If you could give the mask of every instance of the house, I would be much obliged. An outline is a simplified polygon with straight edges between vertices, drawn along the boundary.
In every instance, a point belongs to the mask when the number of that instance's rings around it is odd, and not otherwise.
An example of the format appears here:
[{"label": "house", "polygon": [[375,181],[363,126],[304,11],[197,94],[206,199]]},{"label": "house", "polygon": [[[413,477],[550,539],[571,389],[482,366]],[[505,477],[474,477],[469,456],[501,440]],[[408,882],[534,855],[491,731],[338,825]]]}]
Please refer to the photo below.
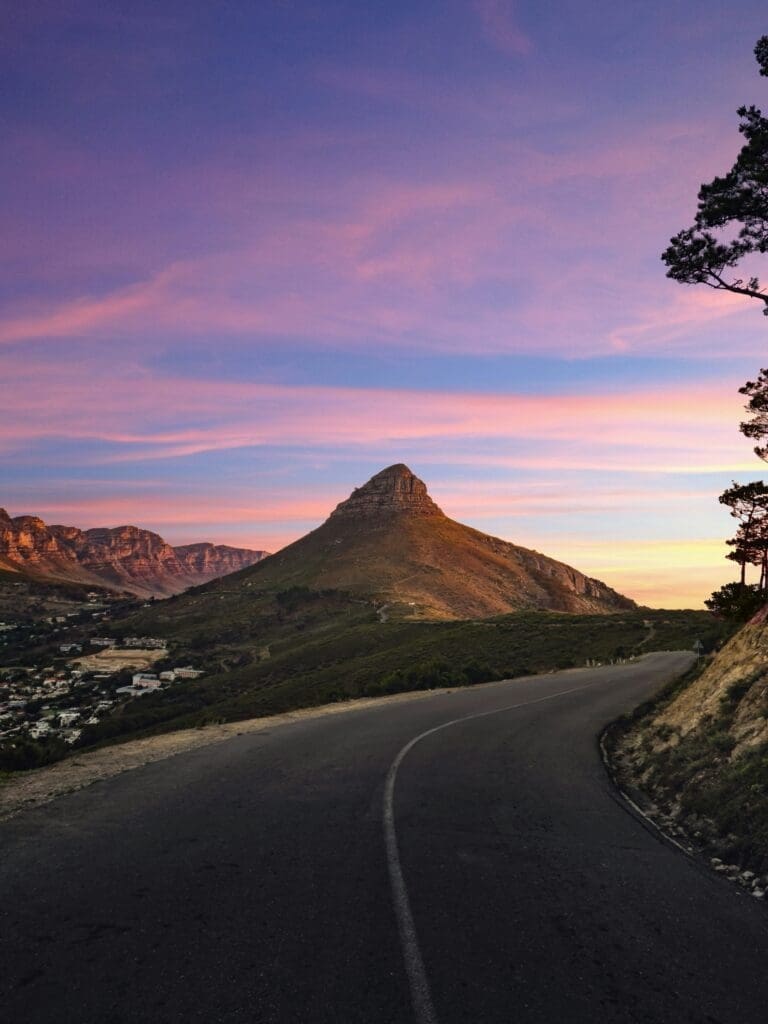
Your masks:
[{"label": "house", "polygon": [[141,672],[132,674],[132,686],[144,689],[157,689],[160,685],[160,681],[156,675],[150,673]]},{"label": "house", "polygon": [[173,670],[175,679],[194,679],[204,674],[202,670],[193,669],[190,665],[185,667],[178,667]]}]

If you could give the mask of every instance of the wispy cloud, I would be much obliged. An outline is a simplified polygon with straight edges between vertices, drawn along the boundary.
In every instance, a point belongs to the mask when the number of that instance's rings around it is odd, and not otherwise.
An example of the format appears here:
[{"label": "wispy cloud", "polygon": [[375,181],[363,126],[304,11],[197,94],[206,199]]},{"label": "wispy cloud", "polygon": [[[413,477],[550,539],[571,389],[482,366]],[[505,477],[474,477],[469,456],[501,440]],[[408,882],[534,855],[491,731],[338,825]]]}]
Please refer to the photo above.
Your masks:
[{"label": "wispy cloud", "polygon": [[5,360],[4,371],[8,391],[3,410],[5,444],[27,445],[36,438],[59,437],[97,440],[111,445],[107,458],[164,458],[263,445],[364,445],[458,440],[501,439],[561,445],[563,466],[573,458],[599,462],[596,453],[632,452],[643,463],[679,463],[682,453],[697,451],[706,435],[706,449],[694,465],[743,460],[743,446],[735,429],[741,408],[739,395],[720,386],[699,384],[607,394],[530,395],[365,388],[306,387],[154,376],[130,364],[97,370],[84,377],[77,368],[31,366],[27,360]]},{"label": "wispy cloud", "polygon": [[514,0],[475,0],[474,7],[480,17],[485,36],[494,47],[511,56],[519,57],[529,54],[533,48],[532,40],[520,27],[516,14]]}]

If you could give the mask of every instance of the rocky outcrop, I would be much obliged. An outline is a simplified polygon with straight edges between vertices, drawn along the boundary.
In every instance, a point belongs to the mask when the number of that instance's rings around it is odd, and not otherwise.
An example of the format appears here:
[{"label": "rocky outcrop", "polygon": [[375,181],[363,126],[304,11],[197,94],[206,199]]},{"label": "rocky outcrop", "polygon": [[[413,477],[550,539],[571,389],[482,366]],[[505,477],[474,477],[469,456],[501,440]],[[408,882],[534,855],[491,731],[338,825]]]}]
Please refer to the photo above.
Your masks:
[{"label": "rocky outcrop", "polygon": [[62,559],[66,561],[69,557],[66,547],[62,546],[43,521],[37,517],[25,515],[11,519],[5,510],[0,509],[0,551],[10,562],[17,562],[25,566],[34,567]]},{"label": "rocky outcrop", "polygon": [[75,527],[55,525],[49,526],[37,517],[27,515],[11,518],[5,510],[0,509],[0,563],[36,575],[103,585],[141,595],[169,595],[254,564],[266,556],[267,552],[201,543],[175,548],[165,542],[158,534],[129,525],[112,528],[96,528],[83,531]]},{"label": "rocky outcrop", "polygon": [[354,490],[349,498],[339,504],[331,515],[331,518],[381,517],[394,515],[445,516],[441,510],[429,496],[426,485],[404,464],[396,464],[385,469],[374,476],[363,486]]}]

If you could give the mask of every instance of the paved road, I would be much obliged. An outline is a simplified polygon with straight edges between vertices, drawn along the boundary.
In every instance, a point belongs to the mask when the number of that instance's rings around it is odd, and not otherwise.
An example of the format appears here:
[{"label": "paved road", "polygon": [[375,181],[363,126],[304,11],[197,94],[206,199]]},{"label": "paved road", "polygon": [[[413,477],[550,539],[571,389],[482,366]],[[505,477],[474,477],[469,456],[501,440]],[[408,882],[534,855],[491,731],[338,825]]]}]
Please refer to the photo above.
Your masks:
[{"label": "paved road", "polygon": [[[20,816],[0,827],[0,1020],[25,1024],[110,1024],[114,1022],[252,1022],[256,1024],[388,1024],[407,1022],[535,1024],[613,1022],[765,1024],[768,1002],[768,909],[661,841],[623,807],[606,779],[595,745],[600,726],[642,699],[685,661],[685,655],[648,655],[638,664],[513,681],[331,718],[305,721],[232,740],[128,773]],[[446,722],[479,715],[427,734],[398,763],[388,845],[382,823],[387,777],[395,758],[413,738]]]}]

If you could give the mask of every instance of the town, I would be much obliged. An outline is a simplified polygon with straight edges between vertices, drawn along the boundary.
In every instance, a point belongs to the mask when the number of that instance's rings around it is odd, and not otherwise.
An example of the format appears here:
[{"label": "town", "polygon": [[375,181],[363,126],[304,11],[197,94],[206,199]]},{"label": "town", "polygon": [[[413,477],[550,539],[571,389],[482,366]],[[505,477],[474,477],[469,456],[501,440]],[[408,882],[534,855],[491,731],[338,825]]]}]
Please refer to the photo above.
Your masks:
[{"label": "town", "polygon": [[203,672],[189,664],[174,664],[166,639],[148,636],[110,637],[108,628],[114,612],[125,612],[125,599],[89,591],[83,601],[69,600],[53,614],[0,622],[0,750],[12,754],[16,747],[35,741],[49,745],[52,740],[70,747],[80,740],[83,730],[122,710],[127,703],[167,687],[198,678]]}]

